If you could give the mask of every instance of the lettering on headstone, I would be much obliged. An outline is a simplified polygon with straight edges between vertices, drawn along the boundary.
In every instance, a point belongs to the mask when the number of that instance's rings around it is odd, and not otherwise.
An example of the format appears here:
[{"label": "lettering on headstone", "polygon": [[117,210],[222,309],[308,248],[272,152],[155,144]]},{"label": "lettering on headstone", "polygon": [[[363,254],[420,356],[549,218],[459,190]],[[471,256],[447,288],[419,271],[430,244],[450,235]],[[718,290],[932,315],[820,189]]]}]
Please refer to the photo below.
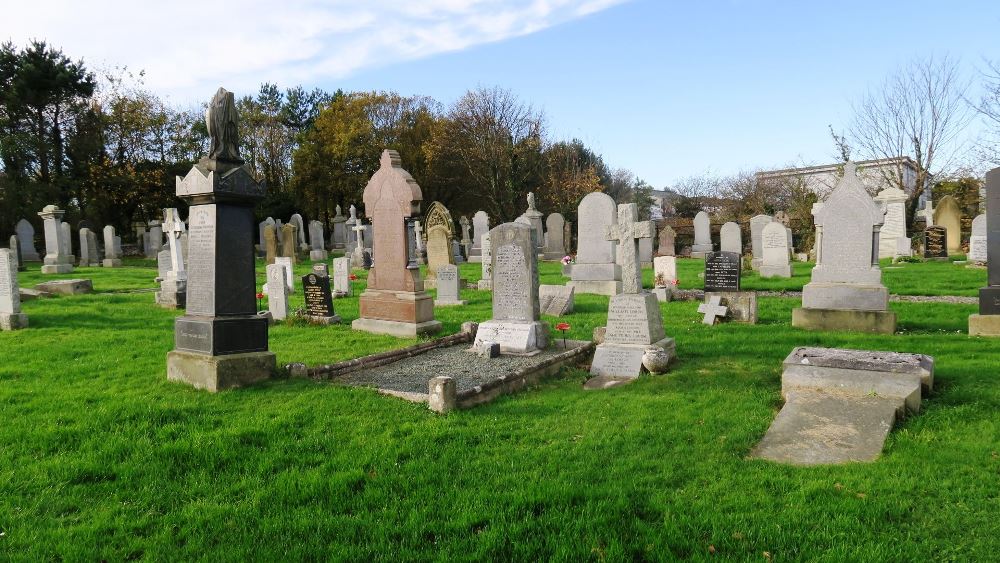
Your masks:
[{"label": "lettering on headstone", "polygon": [[740,291],[740,255],[736,253],[719,251],[706,254],[705,265],[704,285],[705,291]]},{"label": "lettering on headstone", "polygon": [[215,237],[214,204],[190,207],[188,239],[189,250],[188,261],[188,287],[186,307],[189,314],[204,314],[211,315],[215,313]]},{"label": "lettering on headstone", "polygon": [[310,273],[302,278],[304,296],[307,314],[316,317],[330,317],[334,316],[334,312],[329,277]]},{"label": "lettering on headstone", "polygon": [[494,320],[513,320],[532,321],[531,315],[525,315],[525,305],[530,303],[528,293],[531,289],[530,272],[526,257],[520,245],[514,244],[505,244],[493,249],[494,261],[492,276]]}]

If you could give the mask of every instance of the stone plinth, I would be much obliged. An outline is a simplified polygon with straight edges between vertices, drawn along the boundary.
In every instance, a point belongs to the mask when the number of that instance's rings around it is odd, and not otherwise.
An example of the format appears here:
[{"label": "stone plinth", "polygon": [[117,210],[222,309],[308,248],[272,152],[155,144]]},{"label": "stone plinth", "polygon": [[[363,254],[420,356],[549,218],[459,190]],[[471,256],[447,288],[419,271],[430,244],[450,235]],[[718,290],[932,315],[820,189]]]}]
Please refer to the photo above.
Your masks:
[{"label": "stone plinth", "polygon": [[799,308],[795,308],[792,312],[792,326],[808,330],[839,330],[891,334],[895,332],[896,326],[896,314],[891,311],[875,311]]},{"label": "stone plinth", "polygon": [[606,376],[632,378],[638,377],[643,369],[643,356],[649,347],[656,347],[671,355],[675,355],[675,344],[673,339],[665,336],[658,300],[653,294],[646,293],[638,294],[621,294],[612,297],[609,304],[608,323],[602,343],[597,346],[590,371],[591,376]]},{"label": "stone plinth", "polygon": [[[213,356],[177,350],[173,350],[167,354],[167,380],[183,382],[199,389],[215,392],[233,388],[244,387],[269,379],[276,368],[275,354],[269,351]],[[266,332],[267,319],[259,319],[264,324]]]},{"label": "stone plinth", "polygon": [[753,291],[706,291],[704,297],[706,304],[714,296],[720,297],[720,303],[728,308],[725,317],[725,321],[750,324],[757,324],[758,314],[757,293]]}]

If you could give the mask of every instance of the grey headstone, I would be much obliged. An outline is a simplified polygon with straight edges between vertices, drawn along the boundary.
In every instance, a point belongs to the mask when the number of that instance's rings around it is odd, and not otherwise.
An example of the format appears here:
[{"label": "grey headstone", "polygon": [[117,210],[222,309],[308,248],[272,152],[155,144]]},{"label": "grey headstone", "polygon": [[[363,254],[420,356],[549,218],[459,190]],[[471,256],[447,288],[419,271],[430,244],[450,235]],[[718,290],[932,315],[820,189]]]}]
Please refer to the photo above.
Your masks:
[{"label": "grey headstone", "polygon": [[703,257],[705,253],[713,251],[714,247],[711,238],[711,221],[709,215],[704,211],[699,211],[696,215],[693,221],[694,231],[694,242],[692,248],[692,257]]},{"label": "grey headstone", "polygon": [[727,252],[733,252],[742,254],[742,236],[740,226],[734,222],[728,222],[723,224],[720,230],[720,250]]},{"label": "grey headstone", "polygon": [[438,268],[436,290],[437,288],[437,296],[434,302],[436,306],[464,305],[465,301],[461,300],[459,294],[459,275],[457,266],[450,264],[444,264]]},{"label": "grey headstone", "polygon": [[333,290],[336,296],[344,296],[350,294],[350,258],[346,257],[333,258]]},{"label": "grey headstone", "polygon": [[753,261],[752,263],[755,270],[758,269],[763,257],[763,249],[761,236],[764,226],[772,222],[773,218],[767,215],[757,215],[750,219],[751,241]]},{"label": "grey headstone", "polygon": [[541,313],[557,317],[572,313],[574,308],[574,287],[559,285],[540,285],[539,289],[540,309]]},{"label": "grey headstone", "polygon": [[15,225],[15,232],[19,241],[23,261],[40,261],[41,259],[35,248],[34,241],[35,231],[30,222],[23,218]]},{"label": "grey headstone", "polygon": [[288,294],[286,282],[287,277],[285,264],[277,264],[266,265],[267,292],[268,300],[268,309],[271,315],[274,320],[282,320],[288,317]]},{"label": "grey headstone", "polygon": [[760,267],[760,277],[776,277],[791,278],[791,271],[789,260],[789,252],[787,230],[781,223],[775,221],[764,226],[761,234],[762,242],[762,261]]},{"label": "grey headstone", "polygon": [[564,229],[565,221],[564,217],[559,213],[552,213],[545,219],[546,228],[544,254],[546,260],[560,260],[565,254]]}]

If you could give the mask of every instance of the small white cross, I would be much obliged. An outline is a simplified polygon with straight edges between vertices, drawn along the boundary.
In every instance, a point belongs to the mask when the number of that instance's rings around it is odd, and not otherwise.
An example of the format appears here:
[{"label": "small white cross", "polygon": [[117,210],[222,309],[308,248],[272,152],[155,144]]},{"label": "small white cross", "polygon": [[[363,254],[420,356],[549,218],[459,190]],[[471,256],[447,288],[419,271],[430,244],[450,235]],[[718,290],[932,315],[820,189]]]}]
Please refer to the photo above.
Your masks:
[{"label": "small white cross", "polygon": [[699,305],[698,312],[704,314],[703,324],[712,325],[716,323],[717,317],[722,318],[727,314],[728,308],[721,305],[721,296],[712,296],[709,300],[709,302]]}]

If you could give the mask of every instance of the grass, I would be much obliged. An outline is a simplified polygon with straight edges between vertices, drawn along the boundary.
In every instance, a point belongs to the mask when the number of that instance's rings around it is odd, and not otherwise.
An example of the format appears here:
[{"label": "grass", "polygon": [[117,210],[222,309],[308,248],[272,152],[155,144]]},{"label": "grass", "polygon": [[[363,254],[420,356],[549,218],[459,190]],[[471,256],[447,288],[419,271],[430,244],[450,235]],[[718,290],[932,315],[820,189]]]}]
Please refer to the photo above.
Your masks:
[{"label": "grass", "polygon": [[[165,381],[165,355],[172,347],[173,312],[155,307],[151,293],[112,293],[121,288],[151,287],[155,269],[142,262],[120,270],[82,269],[69,276],[92,277],[97,294],[25,302],[31,329],[0,334],[0,556],[12,560],[474,559],[618,560],[722,557],[743,560],[990,560],[1000,551],[1000,390],[996,381],[1000,342],[966,336],[967,317],[975,306],[937,303],[892,303],[902,332],[895,335],[803,332],[788,323],[798,299],[760,298],[760,325],[702,326],[693,301],[661,304],[667,334],[676,338],[679,361],[669,376],[642,378],[632,385],[602,392],[582,392],[583,371],[571,370],[537,388],[467,411],[437,417],[424,407],[364,390],[298,380],[275,380],[253,388],[213,395]],[[936,358],[936,383],[920,414],[905,421],[890,435],[884,455],[876,463],[799,469],[745,458],[780,408],[780,364],[791,349],[802,344],[928,353]],[[356,296],[334,301],[343,326],[274,326],[270,341],[280,364],[293,361],[330,362],[413,342],[352,332],[348,325],[358,313]],[[569,338],[585,338],[605,320],[607,297],[578,295]],[[462,291],[470,305],[435,310],[449,333],[465,321],[490,317],[489,292]],[[938,263],[909,265],[898,271],[902,290],[920,279],[981,272]],[[682,287],[697,284],[697,260],[680,260]],[[542,265],[542,283],[563,283],[557,263]],[[479,264],[461,265],[464,278],[478,279]],[[23,286],[42,278],[36,272],[25,272]]]}]

